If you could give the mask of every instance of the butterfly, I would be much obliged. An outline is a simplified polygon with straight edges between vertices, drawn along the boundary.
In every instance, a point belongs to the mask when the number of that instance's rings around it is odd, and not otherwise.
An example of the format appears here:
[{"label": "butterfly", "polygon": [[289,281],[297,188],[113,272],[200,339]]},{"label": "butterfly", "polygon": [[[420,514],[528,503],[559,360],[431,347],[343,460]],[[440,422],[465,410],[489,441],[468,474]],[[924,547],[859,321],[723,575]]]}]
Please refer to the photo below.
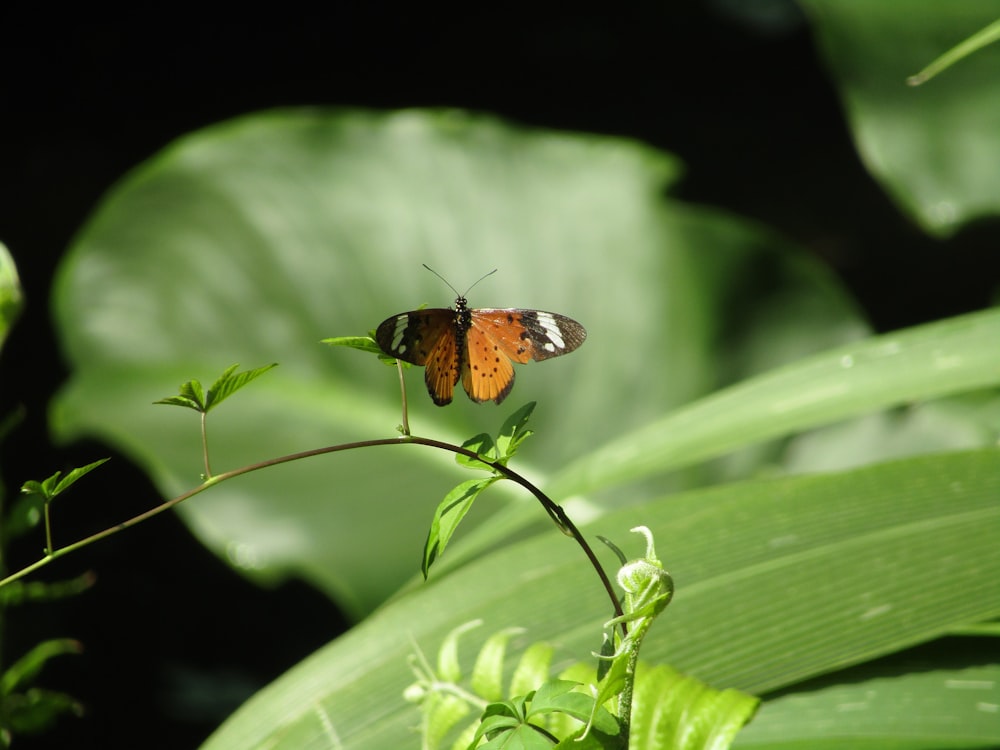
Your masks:
[{"label": "butterfly", "polygon": [[511,362],[526,363],[530,360],[540,361],[568,353],[578,348],[586,338],[587,332],[580,323],[560,314],[531,309],[469,309],[465,297],[448,284],[457,295],[454,309],[446,308],[421,309],[395,315],[380,323],[374,338],[385,353],[405,362],[425,367],[425,380],[428,391],[435,404],[443,406],[451,402],[455,385],[460,381],[470,399],[477,403],[492,400],[499,405],[511,391],[516,376]]}]

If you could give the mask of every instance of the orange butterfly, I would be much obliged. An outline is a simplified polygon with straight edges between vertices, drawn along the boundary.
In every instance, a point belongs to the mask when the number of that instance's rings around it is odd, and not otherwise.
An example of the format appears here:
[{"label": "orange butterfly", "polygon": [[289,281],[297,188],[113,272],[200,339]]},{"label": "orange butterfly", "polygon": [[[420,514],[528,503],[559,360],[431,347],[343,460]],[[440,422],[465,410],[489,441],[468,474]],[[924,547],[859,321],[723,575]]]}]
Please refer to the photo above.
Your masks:
[{"label": "orange butterfly", "polygon": [[425,383],[435,405],[444,406],[452,401],[454,387],[460,379],[469,398],[477,403],[492,400],[499,405],[511,391],[515,376],[512,361],[520,363],[544,360],[571,352],[583,343],[587,335],[583,325],[565,316],[537,310],[519,309],[468,309],[466,297],[452,288],[457,295],[454,310],[442,308],[417,310],[395,315],[382,322],[376,330],[375,340],[384,352],[403,361],[425,367]]}]

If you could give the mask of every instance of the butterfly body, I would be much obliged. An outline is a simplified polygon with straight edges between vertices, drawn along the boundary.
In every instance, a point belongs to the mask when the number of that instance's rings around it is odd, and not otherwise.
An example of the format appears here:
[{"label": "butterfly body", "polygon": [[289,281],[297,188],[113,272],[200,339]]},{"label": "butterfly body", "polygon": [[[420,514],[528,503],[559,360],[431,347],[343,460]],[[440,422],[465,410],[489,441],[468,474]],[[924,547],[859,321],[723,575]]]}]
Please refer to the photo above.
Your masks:
[{"label": "butterfly body", "polygon": [[461,380],[467,394],[475,403],[491,400],[499,405],[510,392],[514,382],[513,362],[539,361],[567,353],[579,347],[586,338],[586,331],[579,323],[562,315],[537,310],[519,309],[468,308],[465,296],[458,296],[454,309],[444,308],[425,309],[398,314],[382,322],[376,330],[376,341],[384,352],[403,361],[425,367],[425,381],[433,402],[441,407],[451,402],[455,385]]}]

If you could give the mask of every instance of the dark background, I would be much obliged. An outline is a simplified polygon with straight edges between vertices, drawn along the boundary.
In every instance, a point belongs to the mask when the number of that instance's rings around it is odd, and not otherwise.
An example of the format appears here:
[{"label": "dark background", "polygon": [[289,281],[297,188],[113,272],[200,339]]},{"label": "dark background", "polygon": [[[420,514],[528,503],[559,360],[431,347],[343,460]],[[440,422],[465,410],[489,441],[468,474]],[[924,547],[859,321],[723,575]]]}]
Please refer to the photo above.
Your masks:
[{"label": "dark background", "polygon": [[[234,17],[226,21],[153,16],[27,21],[0,10],[5,61],[0,98],[0,238],[16,257],[28,305],[0,356],[0,417],[23,409],[23,421],[0,447],[0,469],[8,497],[24,482],[110,454],[98,443],[51,446],[44,421],[47,403],[66,375],[48,313],[50,283],[61,254],[104,192],[125,173],[182,134],[243,113],[291,104],[385,108],[441,106],[487,111],[528,125],[633,137],[678,154],[688,166],[678,197],[723,207],[774,227],[821,258],[852,289],[876,330],[887,330],[986,307],[1000,279],[996,223],[979,224],[944,242],[927,238],[898,212],[864,170],[853,148],[833,86],[817,57],[805,21],[790,1],[691,3],[637,2],[569,16],[507,5],[446,16],[383,3],[335,7],[322,17]],[[20,748],[194,748],[239,702],[346,627],[333,605],[303,585],[292,583],[270,591],[252,587],[199,546],[172,515],[165,515],[49,566],[37,579],[56,580],[95,570],[96,586],[72,600],[26,606],[6,613],[1,655],[5,664],[45,637],[77,637],[85,652],[52,662],[39,684],[75,694],[87,709],[83,719],[65,718],[48,734],[15,743]],[[144,477],[118,457],[56,505],[63,542],[120,521],[160,501]],[[10,549],[10,570],[37,559],[42,540],[33,536]]]}]

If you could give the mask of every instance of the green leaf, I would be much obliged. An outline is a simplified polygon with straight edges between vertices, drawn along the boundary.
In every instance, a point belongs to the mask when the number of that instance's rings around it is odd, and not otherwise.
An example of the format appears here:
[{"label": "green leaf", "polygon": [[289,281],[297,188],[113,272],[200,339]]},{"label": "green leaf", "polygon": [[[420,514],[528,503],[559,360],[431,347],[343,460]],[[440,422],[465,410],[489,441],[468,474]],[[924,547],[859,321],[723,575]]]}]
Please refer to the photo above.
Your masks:
[{"label": "green leaf", "polygon": [[[757,480],[667,496],[612,513],[581,527],[586,535],[618,536],[642,522],[655,533],[659,553],[677,583],[676,600],[654,624],[643,643],[643,661],[668,664],[712,686],[754,693],[793,689],[804,681],[935,639],[959,625],[1000,617],[1000,547],[1000,452],[996,448],[935,456],[922,456],[838,473]],[[589,653],[610,610],[605,593],[583,563],[582,553],[571,541],[552,531],[490,552],[396,600],[304,662],[249,701],[212,736],[202,750],[302,747],[325,737],[310,708],[318,703],[330,707],[330,719],[345,746],[363,750],[407,745],[419,720],[416,712],[374,713],[370,706],[394,701],[411,678],[406,663],[407,644],[396,635],[408,631],[420,642],[474,617],[483,617],[493,629],[531,622],[530,639],[559,643],[559,655]],[[874,716],[887,734],[899,727],[893,715]],[[751,727],[766,722],[766,702]]]},{"label": "green leaf", "polygon": [[111,458],[103,458],[81,467],[75,468],[69,471],[68,474],[59,481],[52,492],[53,497],[65,492],[72,485],[84,476],[105,463]]},{"label": "green leaf", "polygon": [[372,336],[342,336],[322,339],[321,343],[327,344],[331,346],[342,346],[380,355],[395,363],[395,358],[387,357],[378,345]]},{"label": "green leaf", "polygon": [[729,747],[740,730],[753,716],[760,701],[755,697],[732,689],[716,690],[693,678],[664,665],[651,668],[640,664],[634,692],[630,742],[633,746],[655,750],[722,750]]},{"label": "green leaf", "polygon": [[422,562],[422,573],[426,579],[432,565],[442,555],[458,526],[465,517],[478,495],[500,478],[493,476],[485,479],[468,480],[460,484],[447,494],[436,509],[425,543]]},{"label": "green leaf", "polygon": [[36,688],[32,688],[23,693],[18,693],[5,697],[0,712],[3,729],[9,729],[14,733],[19,735],[36,734],[48,729],[60,715],[69,714],[80,716],[84,714],[83,705],[73,697],[63,693]]},{"label": "green leaf", "polygon": [[[539,482],[602,440],[613,439],[765,363],[781,362],[849,340],[864,331],[855,308],[828,274],[780,238],[740,219],[664,197],[681,172],[674,157],[631,141],[520,128],[461,112],[373,112],[309,110],[267,112],[208,128],[173,144],[116,185],[77,236],[53,287],[55,319],[72,376],[52,406],[53,432],[62,440],[87,436],[108,441],[147,471],[165,497],[197,485],[204,461],[187,419],[147,405],[197,372],[218,372],[234,362],[280,361],[283,366],[245,392],[238,407],[212,426],[212,455],[215,466],[238,466],[275,455],[392,433],[398,417],[398,377],[370,359],[316,344],[335,324],[338,331],[368,331],[388,316],[428,300],[443,307],[452,296],[419,262],[443,269],[461,287],[493,267],[489,259],[503,253],[504,267],[475,289],[474,305],[536,307],[570,315],[588,327],[588,342],[572,355],[518,368],[516,395],[541,405],[532,416],[531,471]],[[453,466],[428,449],[407,446],[331,455],[218,485],[177,511],[207,546],[254,580],[272,584],[289,576],[305,578],[358,618],[374,609],[413,574],[412,529],[424,527],[429,504],[456,481]],[[426,396],[421,368],[409,370],[410,420],[415,433],[460,440],[495,426],[497,412],[492,404],[473,405],[460,393],[448,408],[435,407]],[[607,266],[609,246],[615,248],[614,294],[580,295]],[[379,566],[359,566],[377,537],[381,548]],[[695,473],[672,477],[670,487],[679,490],[705,478]],[[749,314],[729,301],[762,298]],[[647,352],[640,369],[621,351]],[[650,328],[635,321],[655,321],[657,346],[649,348]]]},{"label": "green leaf", "polygon": [[[497,451],[495,441],[489,434],[481,433],[462,442],[462,447],[474,452],[488,460],[497,460]],[[477,470],[493,472],[493,468],[476,459],[471,458],[462,454],[455,454],[456,464]]]},{"label": "green leaf", "polygon": [[77,481],[90,472],[107,462],[111,458],[105,458],[91,463],[85,466],[72,469],[66,476],[62,478],[62,471],[57,471],[43,481],[31,480],[24,482],[21,488],[21,492],[26,495],[38,494],[43,498],[44,503],[50,502],[57,496],[65,491]]},{"label": "green leaf", "polygon": [[875,337],[862,342],[833,349],[735,385],[682,408],[635,431],[610,442],[569,465],[549,486],[551,496],[558,498],[656,474],[721,455],[745,445],[882,408],[997,385],[1000,381],[1000,316],[1000,309],[967,315]]},{"label": "green leaf", "polygon": [[456,683],[460,681],[462,676],[462,671],[458,654],[459,639],[466,633],[482,625],[482,620],[470,620],[450,629],[439,650],[436,675],[438,679],[449,682]]},{"label": "green leaf", "polygon": [[525,632],[523,628],[506,628],[490,636],[481,648],[476,660],[471,676],[471,686],[477,695],[489,701],[497,701],[503,697],[502,678],[504,659],[508,642],[511,637]]},{"label": "green leaf", "polygon": [[554,651],[552,646],[543,642],[532,643],[522,654],[511,678],[508,694],[513,695],[523,695],[538,687],[548,678],[552,659]]},{"label": "green leaf", "polygon": [[221,375],[209,389],[204,402],[207,411],[212,408],[259,376],[277,366],[277,362],[267,365],[235,374],[238,365],[232,365]]},{"label": "green leaf", "polygon": [[23,293],[13,258],[4,244],[0,241],[0,346],[1,348],[10,330],[23,308]]},{"label": "green leaf", "polygon": [[192,409],[204,413],[207,409],[203,388],[200,382],[196,380],[183,382],[179,387],[179,395],[159,399],[153,402],[154,404],[175,405]]},{"label": "green leaf", "polygon": [[526,426],[537,403],[529,402],[517,410],[506,420],[502,426],[496,442],[496,453],[504,465],[514,455],[522,442],[534,433]]},{"label": "green leaf", "polygon": [[867,167],[899,206],[928,232],[946,237],[971,220],[1000,212],[1000,177],[992,166],[1000,160],[1000,130],[996,125],[1000,112],[996,70],[1000,62],[1000,44],[983,47],[932,80],[914,89],[906,80],[954,46],[995,23],[998,9],[992,4],[969,0],[941,3],[934,0],[885,0],[875,3],[864,0],[803,0],[802,4],[812,22],[818,43],[842,98],[858,150]]},{"label": "green leaf", "polygon": [[16,690],[24,688],[32,683],[49,660],[57,656],[80,653],[82,647],[78,641],[67,639],[55,639],[41,642],[19,658],[0,675],[0,696],[9,696]]},{"label": "green leaf", "polygon": [[864,667],[853,671],[841,680],[825,680],[802,691],[776,697],[764,703],[756,719],[740,734],[738,748],[782,748],[788,750],[807,750],[813,748],[848,747],[863,750],[920,750],[928,747],[977,750],[998,747],[1000,736],[995,707],[1000,704],[1000,664],[983,664],[958,668],[928,669],[923,665],[909,673],[887,673],[884,668]]},{"label": "green leaf", "polygon": [[51,601],[77,595],[89,588],[95,583],[96,579],[94,573],[88,572],[75,578],[63,581],[45,582],[27,582],[22,579],[8,584],[0,589],[0,608],[18,605],[28,602],[36,602]]}]

